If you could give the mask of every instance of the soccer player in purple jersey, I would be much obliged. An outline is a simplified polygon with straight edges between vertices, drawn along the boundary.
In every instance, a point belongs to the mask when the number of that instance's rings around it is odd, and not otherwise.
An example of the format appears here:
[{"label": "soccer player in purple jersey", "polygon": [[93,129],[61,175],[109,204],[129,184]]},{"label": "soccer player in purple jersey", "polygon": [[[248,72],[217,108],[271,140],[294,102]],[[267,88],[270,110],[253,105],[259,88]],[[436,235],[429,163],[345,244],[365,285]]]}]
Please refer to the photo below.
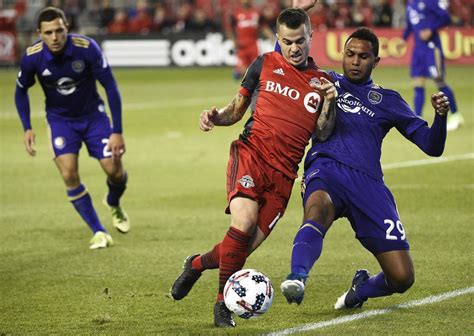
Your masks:
[{"label": "soccer player in purple jersey", "polygon": [[450,102],[450,108],[452,113],[448,120],[447,129],[448,131],[457,129],[464,121],[462,115],[458,112],[454,94],[452,90],[445,80],[445,71],[444,56],[438,30],[449,25],[451,21],[448,9],[449,5],[448,0],[409,0],[407,3],[407,15],[406,19],[407,25],[402,37],[406,40],[413,32],[414,40],[414,47],[411,59],[411,69],[410,74],[413,79],[414,91],[414,110],[417,115],[421,117],[425,98],[425,79],[432,79],[440,91],[442,91],[448,98]]},{"label": "soccer player in purple jersey", "polygon": [[[42,87],[46,97],[46,115],[55,162],[66,185],[68,198],[83,219],[94,233],[90,243],[90,249],[104,248],[113,244],[112,238],[100,221],[93,206],[91,198],[87,190],[80,180],[78,168],[78,156],[83,141],[91,157],[97,158],[107,176],[108,193],[103,203],[111,210],[113,225],[123,234],[130,230],[130,220],[121,207],[119,201],[126,188],[127,174],[120,159],[125,152],[125,143],[122,133],[121,110],[121,97],[110,67],[96,42],[88,37],[68,33],[68,23],[62,10],[52,7],[47,7],[40,11],[37,18],[37,30],[41,40],[28,48],[21,61],[21,66],[16,83],[15,102],[24,130],[24,142],[26,150],[31,156],[35,156],[35,134],[31,126],[28,89],[35,84],[35,75]],[[104,103],[97,92],[96,79],[105,89],[111,111],[113,127],[106,114]]]},{"label": "soccer player in purple jersey", "polygon": [[367,270],[357,270],[349,290],[338,299],[335,305],[335,309],[360,307],[367,299],[405,292],[414,283],[414,269],[405,232],[397,210],[394,198],[384,182],[380,161],[382,141],[391,128],[395,127],[402,135],[415,144],[428,155],[439,156],[443,153],[446,137],[446,117],[449,110],[449,100],[443,92],[431,95],[431,102],[436,114],[431,129],[424,120],[417,116],[397,92],[382,88],[372,81],[371,74],[379,62],[379,44],[377,36],[368,28],[358,28],[346,41],[343,54],[343,75],[330,71],[338,91],[336,102],[336,122],[332,135],[324,142],[313,141],[313,145],[306,157],[302,191],[304,208],[304,220],[294,240],[291,262],[291,272],[281,285],[281,289],[288,302],[300,304],[304,297],[305,282],[312,267],[321,254],[324,235],[335,220],[344,216],[348,219],[360,243],[375,256],[383,271],[371,277]]}]

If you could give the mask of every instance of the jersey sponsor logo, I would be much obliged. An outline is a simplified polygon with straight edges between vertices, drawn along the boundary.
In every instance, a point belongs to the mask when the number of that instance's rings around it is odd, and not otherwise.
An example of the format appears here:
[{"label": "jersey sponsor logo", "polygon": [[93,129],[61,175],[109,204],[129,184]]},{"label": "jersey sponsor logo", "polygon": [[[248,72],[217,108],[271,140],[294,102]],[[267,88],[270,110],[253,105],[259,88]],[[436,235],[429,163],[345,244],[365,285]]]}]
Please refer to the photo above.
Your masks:
[{"label": "jersey sponsor logo", "polygon": [[375,105],[380,103],[382,101],[383,97],[379,92],[374,91],[370,90],[367,97],[369,101],[369,102]]},{"label": "jersey sponsor logo", "polygon": [[319,94],[316,92],[308,92],[304,98],[304,105],[308,112],[312,113],[316,113],[318,110],[321,102],[321,98]]},{"label": "jersey sponsor logo", "polygon": [[75,92],[76,88],[76,86],[74,80],[70,78],[66,77],[63,77],[58,80],[56,84],[57,86],[57,92],[58,92],[63,95],[69,95]]},{"label": "jersey sponsor logo", "polygon": [[363,104],[359,99],[348,92],[347,92],[337,98],[337,104],[338,108],[347,113],[355,114],[359,114],[363,112],[372,118],[375,114],[374,112],[365,106]]},{"label": "jersey sponsor logo", "polygon": [[287,86],[282,87],[281,83],[277,83],[272,81],[267,81],[265,87],[265,91],[278,93],[278,94],[291,98],[292,100],[296,100],[300,98],[300,93],[295,89],[291,88]]},{"label": "jersey sponsor logo", "polygon": [[59,149],[60,150],[64,148],[66,144],[66,141],[64,137],[56,137],[53,142],[55,148]]},{"label": "jersey sponsor logo", "polygon": [[282,68],[277,68],[279,69],[275,69],[273,72],[273,73],[284,76],[285,74]]},{"label": "jersey sponsor logo", "polygon": [[84,61],[80,60],[75,60],[77,61],[73,61],[71,65],[74,72],[79,73],[80,73],[84,70],[85,66],[85,65]]},{"label": "jersey sponsor logo", "polygon": [[48,68],[47,68],[40,74],[45,77],[47,76],[51,76],[52,74]]},{"label": "jersey sponsor logo", "polygon": [[239,179],[239,183],[245,188],[250,188],[255,186],[254,182],[251,176],[247,175],[245,175]]}]

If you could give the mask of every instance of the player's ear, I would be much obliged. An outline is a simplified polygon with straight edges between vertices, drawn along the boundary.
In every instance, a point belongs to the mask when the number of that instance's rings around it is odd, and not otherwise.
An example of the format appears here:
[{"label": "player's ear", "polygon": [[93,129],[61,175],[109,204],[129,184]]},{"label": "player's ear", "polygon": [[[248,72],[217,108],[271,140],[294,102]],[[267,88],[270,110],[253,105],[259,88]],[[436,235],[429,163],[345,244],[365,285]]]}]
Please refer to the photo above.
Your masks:
[{"label": "player's ear", "polygon": [[381,58],[379,57],[375,57],[373,67],[374,68],[377,66]]}]

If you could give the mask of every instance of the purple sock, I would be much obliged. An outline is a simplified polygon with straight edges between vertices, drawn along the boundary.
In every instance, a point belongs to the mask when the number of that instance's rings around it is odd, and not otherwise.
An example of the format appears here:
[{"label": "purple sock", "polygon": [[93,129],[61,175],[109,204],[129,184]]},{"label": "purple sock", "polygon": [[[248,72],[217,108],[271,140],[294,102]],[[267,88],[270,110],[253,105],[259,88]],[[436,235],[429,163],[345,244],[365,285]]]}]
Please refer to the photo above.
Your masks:
[{"label": "purple sock", "polygon": [[76,210],[91,229],[95,233],[98,231],[108,232],[102,225],[93,206],[91,198],[86,189],[84,185],[81,184],[77,189],[67,190],[67,194],[70,202],[72,203]]},{"label": "purple sock", "polygon": [[421,116],[422,115],[423,107],[425,100],[425,88],[423,87],[415,87],[414,90],[414,109],[417,116]]},{"label": "purple sock", "polygon": [[308,274],[316,260],[320,257],[323,243],[323,239],[327,230],[319,224],[310,220],[308,220],[303,223],[295,237],[293,246],[291,264],[291,272],[293,273]]},{"label": "purple sock", "polygon": [[392,295],[395,291],[387,283],[385,275],[382,271],[376,275],[370,278],[361,284],[357,289],[357,295],[360,299],[365,301],[369,298],[379,297]]},{"label": "purple sock", "polygon": [[451,113],[456,113],[457,111],[457,106],[453,91],[452,92],[451,88],[447,85],[439,89],[446,95],[449,100],[450,106],[450,110],[453,112]]},{"label": "purple sock", "polygon": [[125,173],[123,179],[120,183],[114,183],[109,180],[111,179],[107,179],[107,183],[109,190],[107,196],[107,202],[110,206],[114,206],[115,207],[119,205],[120,199],[124,192],[126,188],[126,184],[128,179],[128,175],[129,174]]}]

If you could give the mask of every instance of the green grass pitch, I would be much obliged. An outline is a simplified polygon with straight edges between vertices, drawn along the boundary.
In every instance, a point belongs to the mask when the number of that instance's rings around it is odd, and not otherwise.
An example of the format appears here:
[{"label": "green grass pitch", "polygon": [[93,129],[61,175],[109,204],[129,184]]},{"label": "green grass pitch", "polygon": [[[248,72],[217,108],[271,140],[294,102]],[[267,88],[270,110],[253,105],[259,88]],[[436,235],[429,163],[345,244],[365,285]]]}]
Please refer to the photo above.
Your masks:
[{"label": "green grass pitch", "polygon": [[[304,303],[300,306],[288,305],[279,291],[279,284],[289,271],[292,240],[302,218],[299,186],[296,182],[287,212],[267,241],[248,259],[246,267],[259,269],[272,279],[276,292],[273,306],[265,316],[255,320],[237,320],[238,326],[235,330],[218,330],[213,327],[212,311],[218,284],[217,271],[207,271],[187,298],[175,303],[166,296],[187,255],[207,251],[222,238],[229,225],[229,218],[223,213],[226,206],[225,173],[230,142],[241,132],[243,123],[205,133],[198,130],[198,116],[202,109],[227,104],[237,91],[239,84],[231,79],[231,70],[224,68],[205,69],[116,69],[115,74],[121,90],[124,106],[124,133],[128,150],[124,159],[129,175],[129,185],[122,202],[132,220],[132,229],[126,236],[113,231],[110,215],[100,202],[106,191],[105,177],[96,161],[89,158],[84,147],[80,159],[81,178],[91,194],[100,217],[114,237],[115,247],[91,252],[87,244],[92,234],[68,202],[63,184],[53,162],[47,138],[42,91],[38,84],[30,90],[33,126],[37,136],[37,157],[30,158],[23,149],[21,127],[13,104],[16,70],[0,70],[0,335],[50,335],[107,334],[112,335],[261,334],[310,323],[325,321],[353,313],[334,311],[333,305],[337,297],[346,290],[356,268],[366,268],[374,274],[380,270],[375,260],[356,240],[347,220],[338,220],[327,235],[322,256],[311,272]],[[411,244],[416,274],[415,285],[406,294],[370,300],[360,312],[382,308],[474,285],[473,260],[473,143],[473,67],[452,67],[448,67],[448,81],[453,87],[466,122],[461,129],[448,135],[445,158],[471,153],[471,158],[440,163],[386,170],[384,179],[395,195],[400,214]],[[453,299],[311,331],[310,334],[343,335],[465,335],[474,333],[472,318],[473,294],[467,294]],[[387,164],[428,158],[393,129],[384,143],[382,162]],[[385,87],[396,89],[411,103],[412,95],[407,68],[379,68],[374,73],[375,81]],[[425,106],[425,117],[431,123],[433,115],[427,102]],[[430,85],[426,92],[435,91]]]}]

